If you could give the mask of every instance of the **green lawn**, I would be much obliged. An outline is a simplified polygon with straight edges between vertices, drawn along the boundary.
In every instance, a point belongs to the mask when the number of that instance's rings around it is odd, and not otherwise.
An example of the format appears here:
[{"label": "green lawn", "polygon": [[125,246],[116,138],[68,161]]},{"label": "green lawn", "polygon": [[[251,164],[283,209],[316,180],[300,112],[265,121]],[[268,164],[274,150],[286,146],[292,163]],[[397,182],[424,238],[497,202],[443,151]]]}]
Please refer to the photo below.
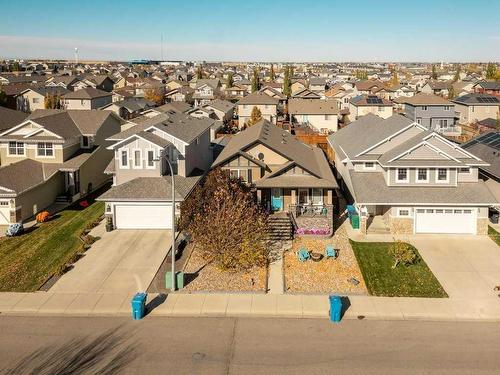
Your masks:
[{"label": "green lawn", "polygon": [[499,246],[500,246],[500,233],[496,231],[493,227],[489,226],[488,227],[488,234],[491,239]]},{"label": "green lawn", "polygon": [[28,292],[37,290],[63,265],[69,262],[81,248],[81,242],[78,237],[86,226],[100,217],[104,211],[104,202],[94,202],[89,200],[90,206],[83,209],[76,204],[61,212],[52,220],[38,225],[36,229],[17,237],[0,239],[0,291]]},{"label": "green lawn", "polygon": [[446,293],[438,281],[432,273],[422,258],[418,254],[418,259],[415,264],[408,266],[399,265],[394,269],[391,268],[394,263],[393,257],[390,256],[388,252],[391,243],[364,242],[358,242],[350,241],[362,273],[369,292],[373,295],[379,296],[418,297],[447,297]]}]

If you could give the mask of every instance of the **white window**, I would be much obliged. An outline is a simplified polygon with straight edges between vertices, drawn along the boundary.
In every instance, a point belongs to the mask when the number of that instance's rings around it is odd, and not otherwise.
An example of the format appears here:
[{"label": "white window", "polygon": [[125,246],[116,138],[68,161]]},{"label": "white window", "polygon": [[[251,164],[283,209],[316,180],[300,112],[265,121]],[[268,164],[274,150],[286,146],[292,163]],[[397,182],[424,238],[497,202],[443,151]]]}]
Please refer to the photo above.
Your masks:
[{"label": "white window", "polygon": [[384,107],[380,107],[379,105],[378,110],[379,112],[383,112],[384,111]]},{"label": "white window", "polygon": [[252,181],[252,170],[250,169],[230,169],[230,176],[233,178],[240,178],[245,182],[251,183]]},{"label": "white window", "polygon": [[398,168],[396,172],[396,181],[399,182],[408,182],[408,169],[404,168]]},{"label": "white window", "polygon": [[134,163],[133,167],[136,169],[138,169],[142,168],[142,152],[140,149],[136,149],[133,154],[134,156]]},{"label": "white window", "polygon": [[416,181],[419,182],[428,182],[428,170],[425,168],[417,168],[416,173]]},{"label": "white window", "polygon": [[421,118],[417,118],[417,124],[421,124],[421,120],[423,120]]},{"label": "white window", "polygon": [[298,190],[299,200],[299,204],[309,204],[309,189],[300,189]]},{"label": "white window", "polygon": [[444,109],[445,111],[449,111],[450,110],[450,106],[445,106]]},{"label": "white window", "polygon": [[153,168],[155,167],[154,160],[154,150],[148,150],[147,153],[147,167],[149,168]]},{"label": "white window", "polygon": [[420,108],[424,111],[427,111],[427,106],[423,106]]},{"label": "white window", "polygon": [[365,162],[364,165],[364,169],[369,170],[374,170],[375,168],[375,163],[373,162]]},{"label": "white window", "polygon": [[9,142],[9,146],[8,151],[9,151],[9,155],[24,155],[24,143],[22,142],[17,142],[13,141],[15,142]]},{"label": "white window", "polygon": [[459,173],[463,174],[467,174],[471,173],[471,169],[469,168],[459,168]]},{"label": "white window", "polygon": [[40,102],[40,98],[33,98],[32,102],[35,104],[39,103]]},{"label": "white window", "polygon": [[45,142],[41,142],[37,144],[37,156],[46,157],[50,157],[54,156],[54,150],[53,143]]},{"label": "white window", "polygon": [[439,123],[440,128],[447,128],[448,126],[448,120],[446,119],[441,119],[440,118]]},{"label": "white window", "polygon": [[436,174],[436,182],[441,182],[443,183],[448,182],[448,169],[444,168],[438,168]]},{"label": "white window", "polygon": [[9,201],[3,200],[1,201],[0,202],[0,206],[9,206]]},{"label": "white window", "polygon": [[120,167],[123,168],[129,168],[128,159],[128,150],[126,149],[122,150],[121,149],[120,156]]},{"label": "white window", "polygon": [[405,208],[403,209],[404,208],[399,208],[397,211],[397,216],[403,217],[407,217],[410,216],[410,210]]}]

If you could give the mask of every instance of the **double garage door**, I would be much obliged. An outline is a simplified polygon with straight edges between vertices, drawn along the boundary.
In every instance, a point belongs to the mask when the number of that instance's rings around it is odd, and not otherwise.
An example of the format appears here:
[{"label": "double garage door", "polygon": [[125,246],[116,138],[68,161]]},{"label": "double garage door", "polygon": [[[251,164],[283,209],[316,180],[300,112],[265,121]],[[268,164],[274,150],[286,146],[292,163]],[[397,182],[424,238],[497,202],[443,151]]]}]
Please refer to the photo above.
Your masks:
[{"label": "double garage door", "polygon": [[426,209],[417,207],[415,215],[415,233],[438,233],[461,234],[476,234],[476,228],[477,224],[476,215],[476,210],[467,208],[452,208],[454,209],[448,208],[433,208]]},{"label": "double garage door", "polygon": [[115,226],[119,229],[172,229],[172,204],[115,204],[114,208]]}]

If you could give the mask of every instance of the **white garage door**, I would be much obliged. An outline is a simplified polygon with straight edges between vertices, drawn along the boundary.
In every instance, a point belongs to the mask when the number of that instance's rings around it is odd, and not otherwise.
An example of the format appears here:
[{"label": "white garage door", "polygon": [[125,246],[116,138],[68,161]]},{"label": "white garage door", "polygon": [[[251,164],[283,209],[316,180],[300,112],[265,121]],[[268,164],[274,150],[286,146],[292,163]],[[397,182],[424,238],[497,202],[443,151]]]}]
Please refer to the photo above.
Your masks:
[{"label": "white garage door", "polygon": [[119,204],[115,204],[115,224],[118,229],[171,229],[172,217],[172,205],[141,205]]},{"label": "white garage door", "polygon": [[434,209],[417,209],[415,217],[415,233],[439,233],[462,234],[476,234],[476,209],[443,209]]}]

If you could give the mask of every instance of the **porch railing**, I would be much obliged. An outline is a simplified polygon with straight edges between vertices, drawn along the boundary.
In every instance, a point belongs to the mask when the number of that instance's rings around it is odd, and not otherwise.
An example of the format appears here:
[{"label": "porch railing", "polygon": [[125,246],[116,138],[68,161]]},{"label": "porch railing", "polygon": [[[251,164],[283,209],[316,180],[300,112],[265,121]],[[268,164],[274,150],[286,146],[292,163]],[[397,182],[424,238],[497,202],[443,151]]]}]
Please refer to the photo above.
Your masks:
[{"label": "porch railing", "polygon": [[289,211],[294,219],[302,217],[319,218],[323,217],[328,220],[329,223],[333,221],[334,205],[330,205],[298,204],[290,204],[289,207]]}]

